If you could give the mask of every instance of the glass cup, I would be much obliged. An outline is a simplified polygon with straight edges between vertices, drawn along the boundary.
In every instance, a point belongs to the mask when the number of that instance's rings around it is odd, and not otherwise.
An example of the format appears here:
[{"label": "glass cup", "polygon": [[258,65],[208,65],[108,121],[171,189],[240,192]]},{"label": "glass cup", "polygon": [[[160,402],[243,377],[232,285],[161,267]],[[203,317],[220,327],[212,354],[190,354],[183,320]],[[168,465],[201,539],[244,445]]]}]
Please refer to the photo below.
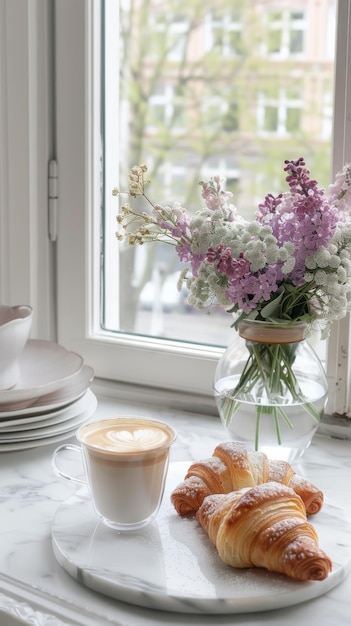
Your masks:
[{"label": "glass cup", "polygon": [[[166,423],[156,420],[134,416],[111,418],[86,424],[79,429],[76,435],[80,445],[68,444],[59,446],[53,453],[53,466],[57,475],[67,480],[87,484],[94,509],[106,525],[118,530],[131,530],[140,528],[151,522],[156,517],[162,500],[169,463],[170,448],[176,437],[176,431]],[[67,453],[82,453],[85,477],[82,479],[62,469],[62,460]]]}]

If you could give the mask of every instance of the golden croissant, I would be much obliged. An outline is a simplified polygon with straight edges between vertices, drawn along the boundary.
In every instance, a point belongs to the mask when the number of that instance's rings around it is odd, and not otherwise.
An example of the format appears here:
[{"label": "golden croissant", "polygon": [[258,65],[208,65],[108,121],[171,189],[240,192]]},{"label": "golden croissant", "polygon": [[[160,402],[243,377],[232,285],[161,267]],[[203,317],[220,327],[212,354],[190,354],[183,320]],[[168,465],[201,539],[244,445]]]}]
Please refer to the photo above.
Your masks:
[{"label": "golden croissant", "polygon": [[211,458],[192,463],[183,482],[178,485],[171,494],[171,500],[178,514],[183,516],[198,510],[206,496],[217,493],[224,494],[246,487],[250,487],[271,481],[275,481],[291,487],[303,500],[308,516],[317,513],[322,507],[324,498],[322,491],[307,480],[296,473],[288,462],[268,459],[267,455],[261,452],[248,452],[246,446],[240,442],[232,441],[218,444]]},{"label": "golden croissant", "polygon": [[216,548],[220,557],[224,563],[236,568],[262,567],[273,572],[281,573],[300,581],[326,579],[332,568],[331,559],[318,547],[318,536],[313,526],[307,520],[305,508],[301,498],[290,488],[275,481],[250,488],[246,488],[227,494],[217,494],[206,497],[198,511],[196,517]]}]

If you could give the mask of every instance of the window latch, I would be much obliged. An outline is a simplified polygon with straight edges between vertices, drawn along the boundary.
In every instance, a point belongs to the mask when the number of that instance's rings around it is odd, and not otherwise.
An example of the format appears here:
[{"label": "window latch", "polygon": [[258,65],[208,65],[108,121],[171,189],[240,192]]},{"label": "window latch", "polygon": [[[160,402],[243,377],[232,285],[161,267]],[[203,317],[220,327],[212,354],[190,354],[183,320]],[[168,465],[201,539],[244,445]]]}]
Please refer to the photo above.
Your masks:
[{"label": "window latch", "polygon": [[56,160],[50,160],[48,168],[48,233],[50,241],[55,242],[57,238],[57,231],[58,209],[58,166]]}]

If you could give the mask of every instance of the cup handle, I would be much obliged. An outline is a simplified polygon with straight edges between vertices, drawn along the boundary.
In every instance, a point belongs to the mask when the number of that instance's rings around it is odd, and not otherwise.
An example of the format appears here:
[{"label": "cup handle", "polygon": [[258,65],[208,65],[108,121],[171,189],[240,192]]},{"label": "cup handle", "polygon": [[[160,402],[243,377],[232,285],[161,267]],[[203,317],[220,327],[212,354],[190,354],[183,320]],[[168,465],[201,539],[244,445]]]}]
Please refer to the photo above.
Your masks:
[{"label": "cup handle", "polygon": [[85,485],[86,481],[79,477],[68,473],[60,467],[59,458],[67,451],[75,454],[79,453],[81,457],[81,449],[79,446],[72,444],[64,444],[55,449],[53,454],[52,461],[52,465],[55,472],[57,476],[66,480],[72,482]]}]

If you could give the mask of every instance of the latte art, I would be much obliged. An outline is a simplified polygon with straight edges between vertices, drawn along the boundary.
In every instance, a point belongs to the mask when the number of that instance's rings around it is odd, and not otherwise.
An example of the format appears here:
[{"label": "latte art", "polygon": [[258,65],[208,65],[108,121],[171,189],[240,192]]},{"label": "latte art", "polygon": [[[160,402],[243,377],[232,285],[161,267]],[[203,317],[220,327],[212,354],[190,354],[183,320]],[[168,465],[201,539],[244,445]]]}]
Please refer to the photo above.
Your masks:
[{"label": "latte art", "polygon": [[98,448],[102,451],[120,453],[130,453],[141,452],[161,447],[170,443],[173,438],[171,433],[164,427],[153,422],[138,420],[129,421],[123,419],[118,422],[111,419],[110,423],[106,421],[85,426],[81,432],[81,439],[86,445]]},{"label": "latte art", "polygon": [[[146,428],[131,430],[116,430],[114,429],[101,431],[95,435],[94,440],[99,446],[112,451],[127,452],[132,452],[141,450],[145,450],[157,447],[167,442],[169,438],[165,432],[159,429],[154,428]],[[98,434],[98,438],[95,436]]]}]

